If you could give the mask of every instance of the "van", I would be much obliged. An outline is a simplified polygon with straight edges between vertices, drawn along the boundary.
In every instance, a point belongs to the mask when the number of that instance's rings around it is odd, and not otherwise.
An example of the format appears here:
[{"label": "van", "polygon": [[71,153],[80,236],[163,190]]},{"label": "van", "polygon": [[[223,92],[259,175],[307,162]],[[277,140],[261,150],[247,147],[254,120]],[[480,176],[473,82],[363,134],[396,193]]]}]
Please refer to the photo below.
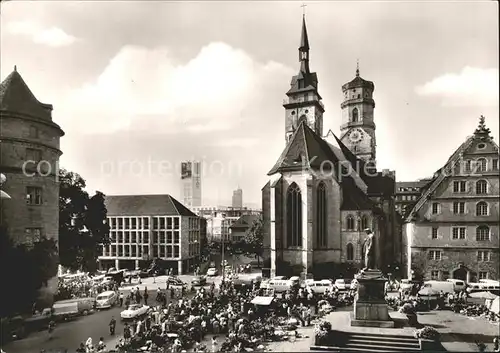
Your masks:
[{"label": "van", "polygon": [[114,306],[117,302],[118,300],[118,296],[116,292],[112,291],[105,291],[97,296],[96,299],[96,308],[99,309],[110,308]]},{"label": "van", "polygon": [[293,284],[293,282],[287,279],[283,279],[286,277],[280,276],[270,279],[271,280],[261,282],[261,284],[260,288],[266,289],[270,289],[274,290],[275,293],[285,292],[291,289]]},{"label": "van", "polygon": [[455,293],[455,288],[454,283],[447,281],[436,281],[433,280],[424,282],[422,289],[423,288],[427,288],[429,287],[438,292],[438,293],[442,292],[445,294]]},{"label": "van", "polygon": [[307,282],[307,287],[311,289],[315,294],[324,294],[327,290],[332,291],[335,289],[331,280],[325,279],[327,280],[323,280],[311,281]]},{"label": "van", "polygon": [[453,283],[454,285],[454,289],[456,292],[460,292],[466,289],[467,287],[466,283],[462,280],[458,279],[447,279],[447,281]]},{"label": "van", "polygon": [[467,292],[470,293],[480,292],[484,291],[488,291],[496,295],[500,295],[500,286],[496,283],[492,281],[490,282],[469,283],[467,287]]}]

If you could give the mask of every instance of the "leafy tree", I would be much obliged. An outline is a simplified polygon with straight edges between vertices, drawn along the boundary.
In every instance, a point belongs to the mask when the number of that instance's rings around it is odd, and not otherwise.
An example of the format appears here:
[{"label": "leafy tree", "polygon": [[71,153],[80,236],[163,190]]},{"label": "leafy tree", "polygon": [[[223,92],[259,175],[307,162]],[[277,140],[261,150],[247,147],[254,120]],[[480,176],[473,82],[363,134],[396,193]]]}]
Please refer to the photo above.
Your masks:
[{"label": "leafy tree", "polygon": [[0,316],[4,317],[12,315],[16,313],[22,313],[31,311],[33,303],[35,303],[39,295],[38,291],[43,285],[47,285],[48,280],[57,274],[58,252],[56,241],[52,239],[48,239],[44,237],[32,243],[20,244],[15,244],[7,233],[6,227],[0,227],[0,275],[6,286],[2,292],[2,301],[5,305],[0,305]]},{"label": "leafy tree", "polygon": [[60,210],[59,223],[59,245],[60,261],[61,265],[73,270],[80,270],[94,272],[97,268],[97,258],[101,250],[102,244],[109,244],[109,226],[106,221],[107,217],[107,211],[104,203],[105,195],[98,191],[91,198],[85,190],[86,185],[85,180],[78,174],[61,169],[59,173],[60,187],[59,206]]},{"label": "leafy tree", "polygon": [[255,255],[257,258],[257,260],[260,267],[260,258],[262,257],[264,248],[263,243],[263,235],[264,237],[263,228],[263,222],[262,217],[257,218],[250,227],[250,228],[246,233],[243,239],[242,245],[244,252],[250,255]]}]

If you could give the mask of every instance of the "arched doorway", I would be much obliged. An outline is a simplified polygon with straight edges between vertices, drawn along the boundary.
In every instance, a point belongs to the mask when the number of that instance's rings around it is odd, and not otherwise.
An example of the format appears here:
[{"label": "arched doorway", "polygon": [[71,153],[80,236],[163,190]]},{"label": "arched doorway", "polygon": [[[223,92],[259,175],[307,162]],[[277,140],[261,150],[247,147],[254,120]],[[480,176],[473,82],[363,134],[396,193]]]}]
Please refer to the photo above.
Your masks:
[{"label": "arched doorway", "polygon": [[463,267],[459,267],[459,268],[453,271],[452,275],[453,279],[459,279],[465,281],[467,280],[467,273],[468,273],[467,269]]}]

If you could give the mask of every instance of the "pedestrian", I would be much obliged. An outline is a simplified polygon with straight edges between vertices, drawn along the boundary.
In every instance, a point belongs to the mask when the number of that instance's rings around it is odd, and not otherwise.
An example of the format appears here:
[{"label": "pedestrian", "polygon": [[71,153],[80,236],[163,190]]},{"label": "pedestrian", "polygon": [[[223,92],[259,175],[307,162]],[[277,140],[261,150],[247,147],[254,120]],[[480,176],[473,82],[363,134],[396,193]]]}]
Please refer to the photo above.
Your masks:
[{"label": "pedestrian", "polygon": [[498,337],[495,337],[493,340],[494,349],[492,350],[495,352],[500,352],[500,346]]},{"label": "pedestrian", "polygon": [[55,322],[52,320],[51,320],[48,325],[48,337],[49,335],[48,339],[51,340],[52,340],[53,336],[53,334],[55,327]]},{"label": "pedestrian", "polygon": [[86,353],[85,344],[82,342],[81,342],[79,347],[76,351],[76,353]]},{"label": "pedestrian", "polygon": [[112,317],[110,322],[109,325],[110,335],[114,336],[113,335],[115,334],[116,322],[115,318],[113,317]]},{"label": "pedestrian", "polygon": [[104,351],[106,348],[106,344],[104,342],[104,338],[102,337],[100,337],[99,342],[96,347],[98,353],[99,352],[104,352]]},{"label": "pedestrian", "polygon": [[217,341],[217,336],[214,336],[212,339],[212,351],[213,353],[218,352]]},{"label": "pedestrian", "polygon": [[120,291],[119,297],[119,301],[120,307],[123,307],[124,298],[124,294],[121,292]]},{"label": "pedestrian", "polygon": [[149,296],[148,292],[147,287],[145,287],[143,296],[144,300],[144,304],[147,305],[147,301]]}]

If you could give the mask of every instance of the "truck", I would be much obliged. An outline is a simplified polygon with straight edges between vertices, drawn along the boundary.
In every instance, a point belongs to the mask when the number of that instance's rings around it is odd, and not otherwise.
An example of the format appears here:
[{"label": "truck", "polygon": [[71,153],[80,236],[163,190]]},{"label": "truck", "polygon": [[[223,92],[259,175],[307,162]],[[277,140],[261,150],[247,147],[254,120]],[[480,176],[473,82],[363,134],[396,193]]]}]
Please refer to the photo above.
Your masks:
[{"label": "truck", "polygon": [[75,317],[75,316],[86,315],[92,312],[95,307],[95,298],[79,298],[73,299],[59,301],[54,303],[52,309],[52,316],[57,320],[64,320]]}]

